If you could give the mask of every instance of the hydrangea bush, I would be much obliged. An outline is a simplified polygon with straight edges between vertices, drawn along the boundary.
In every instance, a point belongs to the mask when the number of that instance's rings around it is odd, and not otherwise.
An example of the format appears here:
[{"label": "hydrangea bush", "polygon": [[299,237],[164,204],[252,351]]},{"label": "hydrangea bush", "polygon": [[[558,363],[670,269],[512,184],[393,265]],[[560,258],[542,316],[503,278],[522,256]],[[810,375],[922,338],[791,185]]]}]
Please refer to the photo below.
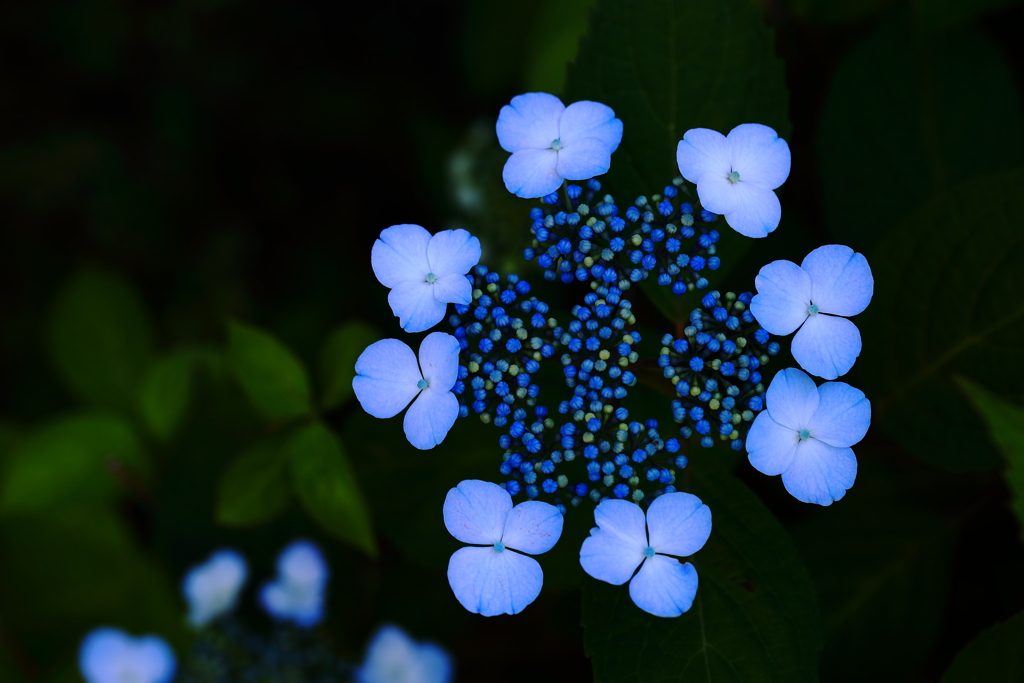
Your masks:
[{"label": "hydrangea bush", "polygon": [[[836,379],[849,372],[861,351],[860,333],[850,319],[869,305],[874,281],[865,257],[842,245],[824,245],[808,253],[799,264],[779,260],[763,266],[747,292],[722,291],[716,283],[723,229],[757,240],[780,225],[781,205],[775,192],[790,174],[790,147],[768,126],[748,122],[724,134],[700,128],[687,131],[676,148],[679,177],[630,202],[618,202],[601,181],[623,136],[624,125],[605,104],[581,100],[567,106],[549,93],[526,93],[502,108],[497,123],[498,141],[510,155],[501,174],[509,193],[537,201],[523,220],[523,260],[536,265],[544,280],[585,292],[568,311],[554,311],[518,273],[497,273],[481,262],[481,243],[464,230],[429,231],[418,225],[396,225],[383,230],[371,253],[373,268],[405,332],[429,331],[415,355],[405,340],[385,339],[369,345],[357,359],[353,389],[364,410],[378,418],[392,418],[411,403],[403,422],[408,441],[419,450],[433,448],[463,419],[474,417],[497,428],[494,465],[480,464],[481,480],[454,481],[442,508],[447,531],[468,546],[452,554],[447,575],[456,598],[467,610],[487,616],[519,613],[539,596],[544,576],[538,556],[559,542],[564,514],[593,514],[596,526],[580,548],[580,566],[588,575],[614,585],[629,584],[629,595],[640,609],[659,617],[678,617],[690,609],[698,589],[698,572],[685,558],[696,555],[713,532],[713,510],[686,489],[682,470],[713,456],[716,443],[746,452],[751,465],[765,475],[781,475],[786,490],[800,501],[825,505],[840,500],[855,482],[857,463],[851,447],[863,438],[870,422],[870,403],[862,392]],[[641,339],[633,306],[639,283],[648,280],[695,304],[681,328],[658,339]],[[673,425],[630,412],[629,392],[641,381],[670,389]],[[800,367],[775,368],[789,334],[791,355]]]}]

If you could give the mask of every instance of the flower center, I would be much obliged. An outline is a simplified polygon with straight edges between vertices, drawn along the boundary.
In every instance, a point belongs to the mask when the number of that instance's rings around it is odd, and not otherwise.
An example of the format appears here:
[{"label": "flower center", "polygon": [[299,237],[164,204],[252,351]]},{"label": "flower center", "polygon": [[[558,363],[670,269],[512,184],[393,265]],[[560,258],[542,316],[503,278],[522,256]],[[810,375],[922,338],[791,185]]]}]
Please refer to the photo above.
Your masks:
[{"label": "flower center", "polygon": [[421,378],[417,383],[417,387],[420,391],[429,387],[429,382],[425,379]]},{"label": "flower center", "polygon": [[563,146],[560,139],[554,139],[551,144],[551,149],[557,152],[561,150]]},{"label": "flower center", "polygon": [[740,174],[736,171],[731,171],[727,176],[728,181],[733,184],[739,182],[740,178]]},{"label": "flower center", "polygon": [[430,284],[434,284],[437,280],[437,278],[435,274],[431,272],[426,275],[426,277],[425,281]]},{"label": "flower center", "polygon": [[816,304],[812,304],[808,305],[807,310],[808,315],[815,315],[819,313],[819,308]]},{"label": "flower center", "polygon": [[505,548],[504,544],[500,541],[499,541],[495,543],[493,547],[495,552],[498,553],[504,552]]},{"label": "flower center", "polygon": [[810,437],[810,431],[807,429],[802,429],[798,432],[798,436],[801,441],[806,440]]},{"label": "flower center", "polygon": [[656,554],[654,549],[652,549],[654,548],[649,546],[644,549],[643,553],[646,558],[651,558]]}]

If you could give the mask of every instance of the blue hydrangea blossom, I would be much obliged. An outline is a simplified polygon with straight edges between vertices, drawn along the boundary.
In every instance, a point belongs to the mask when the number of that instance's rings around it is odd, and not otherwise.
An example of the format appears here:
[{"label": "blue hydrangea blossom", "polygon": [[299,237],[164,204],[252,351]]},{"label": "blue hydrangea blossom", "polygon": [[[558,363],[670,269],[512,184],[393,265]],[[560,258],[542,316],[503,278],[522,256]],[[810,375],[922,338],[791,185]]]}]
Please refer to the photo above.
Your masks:
[{"label": "blue hydrangea blossom", "polygon": [[543,582],[543,572],[538,562],[527,555],[537,555],[550,550],[560,538],[563,522],[562,514],[552,505],[538,501],[527,501],[513,507],[510,494],[498,484],[468,479],[449,491],[444,504],[444,523],[450,534],[458,540],[476,546],[462,548],[452,555],[448,568],[449,583],[457,599],[468,611],[486,616],[519,613],[539,596]]},{"label": "blue hydrangea blossom", "polygon": [[555,192],[565,179],[576,180],[586,179],[606,173],[610,167],[611,155],[621,142],[623,126],[610,107],[596,102],[580,101],[566,107],[558,97],[545,93],[527,93],[516,97],[501,109],[496,128],[500,146],[512,154],[504,166],[503,179],[508,190],[522,198],[538,198]]},{"label": "blue hydrangea blossom", "polygon": [[698,588],[698,576],[692,564],[681,562],[672,556],[690,556],[703,547],[711,533],[711,511],[697,496],[682,491],[662,494],[650,504],[646,516],[638,505],[624,500],[605,499],[595,509],[596,525],[580,549],[580,563],[588,575],[617,586],[630,581],[629,595],[640,609],[659,617],[676,617],[690,609]]},{"label": "blue hydrangea blossom", "polygon": [[413,401],[404,418],[404,427],[407,438],[414,447],[424,450],[432,448],[443,441],[459,414],[458,401],[452,391],[458,377],[460,344],[454,336],[435,331],[424,338],[419,349],[419,363],[409,346],[397,339],[386,339],[376,342],[365,349],[356,362],[353,389],[363,409],[374,417],[389,418],[396,415]]},{"label": "blue hydrangea blossom", "polygon": [[467,305],[471,302],[471,289],[465,275],[480,261],[481,249],[479,240],[463,229],[442,231],[432,235],[420,225],[402,224],[385,229],[373,246],[371,254],[372,267],[377,278],[383,285],[391,289],[388,300],[395,315],[399,317],[402,328],[408,332],[417,332],[429,329],[444,318],[448,303]]},{"label": "blue hydrangea blossom", "polygon": [[852,368],[861,350],[861,339],[857,326],[845,318],[861,313],[870,302],[873,292],[873,277],[865,256],[843,245],[825,245],[810,252],[799,266],[789,261],[776,261],[762,267],[755,281],[758,293],[751,301],[751,310],[757,320],[769,333],[785,336],[796,331],[791,348],[793,357],[805,371],[825,379],[834,379],[845,374]]},{"label": "blue hydrangea blossom", "polygon": [[441,647],[429,642],[419,643],[414,640],[401,629],[393,625],[385,625],[379,629],[370,642],[364,662],[355,675],[356,683],[449,683],[452,679],[453,669],[450,657]]},{"label": "blue hydrangea blossom", "polygon": [[780,475],[788,492],[800,501],[827,506],[842,498],[855,481],[858,463],[851,447],[863,438],[870,424],[870,403],[863,392],[842,382],[827,382],[818,387],[807,374],[796,368],[789,368],[776,374],[766,394],[766,408],[754,421],[747,438],[748,458],[754,468],[768,476]]},{"label": "blue hydrangea blossom", "polygon": [[264,584],[259,594],[260,603],[271,616],[283,621],[291,621],[301,627],[308,628],[320,622],[323,617],[325,588],[329,572],[325,561],[318,547],[310,542],[301,540],[292,543],[281,552],[277,563],[278,575],[275,580]]},{"label": "blue hydrangea blossom", "polygon": [[91,683],[168,683],[173,679],[176,667],[175,656],[166,642],[155,636],[133,637],[115,628],[99,628],[88,634],[81,645],[79,653],[79,668],[86,682]]},{"label": "blue hydrangea blossom", "polygon": [[677,146],[677,161],[680,172],[685,179],[696,184],[699,198],[705,209],[724,216],[728,225],[741,234],[753,238],[763,237],[776,229],[781,218],[781,206],[774,190],[783,184],[790,172],[790,151],[787,143],[770,127],[753,123],[736,126],[726,137],[714,130],[700,128],[688,130]]},{"label": "blue hydrangea blossom", "polygon": [[192,568],[185,576],[183,583],[183,593],[189,605],[189,614],[188,619],[192,626],[201,627],[233,609],[236,603],[238,595],[248,576],[248,569],[244,558],[235,551],[225,549],[213,553],[206,562]]}]

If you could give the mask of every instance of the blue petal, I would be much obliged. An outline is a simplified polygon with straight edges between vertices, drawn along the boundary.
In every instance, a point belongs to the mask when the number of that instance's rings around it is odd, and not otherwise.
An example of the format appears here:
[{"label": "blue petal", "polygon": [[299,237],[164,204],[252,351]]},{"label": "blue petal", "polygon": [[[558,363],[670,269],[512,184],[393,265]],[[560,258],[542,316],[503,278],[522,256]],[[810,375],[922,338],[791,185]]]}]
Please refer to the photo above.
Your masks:
[{"label": "blue petal", "polygon": [[472,287],[468,279],[463,275],[452,274],[444,277],[434,283],[434,297],[437,301],[445,303],[453,303],[467,305],[472,304]]},{"label": "blue petal", "polygon": [[854,485],[857,469],[857,462],[853,451],[848,448],[836,448],[814,438],[810,438],[801,442],[796,451],[794,460],[789,469],[782,477],[785,487],[789,493],[802,502],[813,503],[826,506],[842,498],[846,491]]},{"label": "blue petal", "polygon": [[862,254],[854,252],[851,248],[840,245],[827,245],[815,249],[806,256],[800,267],[809,274],[812,284],[811,299],[821,312],[841,316],[852,316],[864,311],[873,296],[873,277],[866,259]]},{"label": "blue petal", "polygon": [[167,683],[172,679],[176,668],[176,662],[173,652],[163,639],[153,636],[134,638],[117,629],[101,628],[93,631],[83,641],[79,654],[79,664],[81,672],[87,683],[120,683],[128,677],[140,683]]},{"label": "blue petal", "polygon": [[161,638],[154,636],[147,636],[136,639],[136,655],[137,669],[141,675],[136,679],[141,683],[169,683],[174,677],[176,669],[176,659],[169,645]]},{"label": "blue petal", "polygon": [[422,391],[406,413],[403,424],[406,436],[411,444],[418,449],[427,450],[441,443],[457,419],[459,411],[458,401],[452,391],[431,387]]},{"label": "blue petal", "polygon": [[586,573],[595,578],[618,586],[628,581],[644,558],[644,551],[648,545],[644,514],[639,506],[629,501],[609,499],[601,502],[595,510],[595,521],[599,526],[591,530],[591,536],[584,540],[580,553],[580,563]]},{"label": "blue petal", "polygon": [[871,411],[870,403],[862,391],[841,382],[826,382],[818,388],[820,400],[818,407],[807,426],[812,436],[834,447],[849,447],[859,442],[865,435],[870,425]]},{"label": "blue petal", "polygon": [[281,553],[278,558],[277,566],[280,576],[290,583],[317,584],[324,584],[329,576],[329,569],[321,551],[315,544],[304,540],[297,540],[288,545]]},{"label": "blue petal", "polygon": [[353,381],[353,389],[360,404],[367,413],[377,418],[390,418],[403,410],[420,390],[417,384],[422,378],[414,353],[407,345],[397,339],[383,339],[367,347],[356,361],[355,368],[357,374]]},{"label": "blue petal", "polygon": [[[564,145],[572,145],[586,138],[596,138],[604,147],[608,155],[614,152],[621,141],[623,129],[622,121],[616,118],[613,110],[606,105],[591,101],[579,101],[568,106],[562,114],[559,123],[559,140]],[[563,174],[568,178],[576,177]],[[581,179],[588,176],[580,176]]]},{"label": "blue petal", "polygon": [[503,180],[508,190],[519,197],[528,198],[542,197],[557,190],[563,180],[556,170],[558,153],[551,149],[536,150],[528,149],[515,152],[507,161],[503,169]]},{"label": "blue petal", "polygon": [[861,337],[855,324],[845,318],[820,314],[810,316],[792,340],[791,351],[794,358],[808,373],[830,380],[846,374],[853,366],[861,350]]},{"label": "blue petal", "polygon": [[186,575],[183,581],[183,593],[189,605],[189,622],[196,627],[200,627],[233,609],[239,593],[247,578],[248,570],[244,558],[239,554],[231,550],[222,550],[213,554],[206,562],[191,569]]},{"label": "blue petal", "polygon": [[767,410],[775,422],[798,432],[806,427],[819,404],[819,396],[815,383],[807,374],[796,368],[788,368],[777,373],[766,392],[766,402]]},{"label": "blue petal", "polygon": [[771,334],[788,335],[795,331],[808,317],[807,309],[810,302],[811,284],[809,275],[797,265],[789,261],[779,260],[763,266],[754,281],[758,292],[751,301],[750,309],[760,325]]},{"label": "blue petal", "polygon": [[711,532],[712,524],[711,511],[697,496],[683,492],[663,493],[650,504],[647,514],[647,521],[649,544],[658,553],[667,555],[688,556],[698,551],[706,542]]},{"label": "blue petal", "polygon": [[[462,229],[439,231],[430,240],[427,246],[427,254],[430,271],[439,279],[452,275],[464,276],[475,266],[479,263],[481,255],[481,248],[479,239],[471,235],[468,231]],[[468,304],[470,301],[462,301],[458,303]]]},{"label": "blue petal", "polygon": [[562,102],[555,96],[545,93],[527,93],[513,98],[510,105],[502,106],[496,126],[499,143],[504,150],[512,153],[528,149],[548,149],[559,134],[559,121],[565,108]]},{"label": "blue petal", "polygon": [[781,205],[774,191],[740,179],[735,185],[737,207],[732,211],[724,214],[727,224],[742,235],[753,238],[765,237],[777,228],[781,219]]},{"label": "blue petal", "polygon": [[515,506],[507,517],[501,539],[505,546],[532,555],[541,554],[551,549],[559,540],[563,525],[563,516],[555,506],[539,501],[526,501]]},{"label": "blue petal", "polygon": [[435,286],[425,280],[400,282],[389,292],[388,301],[395,315],[399,317],[402,328],[407,332],[418,332],[426,330],[434,326],[444,318],[447,306],[445,302],[438,301],[435,296]]},{"label": "blue petal", "polygon": [[505,489],[494,483],[477,480],[466,480],[459,483],[457,487],[450,489],[445,500],[443,511],[445,525],[450,534],[459,541],[472,544],[492,545],[501,540],[509,513],[512,509],[511,497]]},{"label": "blue petal", "polygon": [[699,178],[706,173],[725,179],[731,171],[731,148],[725,136],[716,131],[700,128],[688,130],[677,146],[677,162],[681,175],[690,182],[697,183]]},{"label": "blue petal", "polygon": [[562,150],[557,153],[556,173],[563,178],[574,180],[586,179],[606,173],[610,167],[611,158],[606,144],[596,138],[585,138],[566,145]]},{"label": "blue petal", "polygon": [[774,421],[768,411],[762,411],[754,421],[749,431],[746,441],[749,462],[757,471],[770,476],[780,475],[788,470],[793,462],[800,436],[796,430],[781,425]]},{"label": "blue petal", "polygon": [[370,642],[363,665],[357,670],[355,675],[357,683],[448,683],[451,678],[452,670],[450,658],[442,649],[432,644],[418,644],[399,628],[393,625],[385,625],[379,629]]},{"label": "blue petal", "polygon": [[429,232],[419,225],[409,224],[400,224],[385,229],[373,246],[371,253],[371,264],[377,278],[385,287],[392,288],[402,282],[423,280],[429,271],[427,256],[427,246],[431,236]]},{"label": "blue petal", "polygon": [[776,131],[769,127],[759,124],[743,124],[732,129],[727,137],[732,153],[732,170],[738,172],[741,182],[754,183],[766,189],[772,190],[782,185],[789,175],[791,162],[790,150],[786,141],[778,138]]},{"label": "blue petal", "polygon": [[448,333],[435,332],[428,335],[421,343],[419,350],[419,360],[422,376],[427,382],[430,390],[446,392],[451,390],[457,379],[460,347],[457,339]]},{"label": "blue petal", "polygon": [[738,209],[740,205],[739,184],[729,182],[724,175],[709,171],[699,176],[696,182],[698,196],[703,207],[711,212],[723,215],[729,215]]},{"label": "blue petal", "polygon": [[686,563],[661,555],[656,555],[645,561],[640,570],[630,583],[629,593],[635,604],[641,609],[656,616],[669,618],[679,616],[691,608],[698,586],[697,572],[691,563]]},{"label": "blue petal", "polygon": [[498,552],[491,547],[465,547],[455,552],[450,559],[448,570],[449,583],[457,599],[468,611],[486,616],[519,613],[537,598],[543,583],[543,573],[539,564],[534,559],[510,550]]}]

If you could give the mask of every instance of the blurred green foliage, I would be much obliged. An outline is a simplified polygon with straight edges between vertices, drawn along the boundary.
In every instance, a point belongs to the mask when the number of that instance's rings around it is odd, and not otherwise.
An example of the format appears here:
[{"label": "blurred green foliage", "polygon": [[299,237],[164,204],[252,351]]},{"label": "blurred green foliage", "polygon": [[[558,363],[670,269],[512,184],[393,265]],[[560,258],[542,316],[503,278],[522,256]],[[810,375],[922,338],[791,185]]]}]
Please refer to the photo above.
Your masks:
[{"label": "blurred green foliage", "polygon": [[[452,649],[461,680],[520,681],[525,646],[539,681],[933,681],[1010,680],[1019,675],[1024,562],[1021,329],[1024,120],[1021,113],[1023,7],[1008,0],[747,1],[583,0],[367,5],[359,22],[339,3],[180,0],[141,6],[113,0],[45,0],[0,8],[0,213],[0,681],[78,681],[75,658],[81,636],[98,624],[163,635],[183,655],[191,642],[178,589],[182,573],[220,546],[238,547],[250,559],[253,579],[242,599],[241,618],[266,629],[253,597],[283,544],[302,535],[323,545],[333,570],[325,635],[344,655],[357,659],[371,629],[388,619]],[[675,175],[674,144],[691,126],[726,130],[749,120],[771,125],[790,141],[793,159],[781,227],[764,241],[739,240],[723,227],[721,278],[750,291],[757,268],[775,257],[798,261],[813,246],[837,241],[867,252],[876,277],[875,300],[860,317],[864,354],[846,381],[865,390],[874,408],[874,428],[858,447],[858,484],[827,510],[799,505],[734,452],[693,451],[687,486],[712,507],[715,526],[707,546],[692,558],[702,583],[693,611],[678,620],[657,620],[635,609],[625,589],[584,579],[577,554],[592,522],[588,510],[570,510],[561,543],[542,557],[546,590],[521,616],[487,621],[463,611],[446,585],[447,559],[459,544],[445,532],[440,512],[446,490],[465,478],[495,478],[500,458],[495,428],[465,419],[436,450],[410,448],[397,420],[377,420],[360,411],[351,392],[354,358],[374,339],[402,335],[369,268],[369,248],[381,228],[402,222],[471,229],[483,242],[485,264],[526,275],[558,314],[576,303],[578,291],[544,284],[520,259],[529,204],[505,192],[493,120],[512,95],[534,89],[607,102],[626,125],[607,181],[619,199],[656,192]],[[644,282],[633,303],[646,339],[668,332],[692,304]],[[667,397],[643,387],[629,396],[631,414],[668,421]]]}]

